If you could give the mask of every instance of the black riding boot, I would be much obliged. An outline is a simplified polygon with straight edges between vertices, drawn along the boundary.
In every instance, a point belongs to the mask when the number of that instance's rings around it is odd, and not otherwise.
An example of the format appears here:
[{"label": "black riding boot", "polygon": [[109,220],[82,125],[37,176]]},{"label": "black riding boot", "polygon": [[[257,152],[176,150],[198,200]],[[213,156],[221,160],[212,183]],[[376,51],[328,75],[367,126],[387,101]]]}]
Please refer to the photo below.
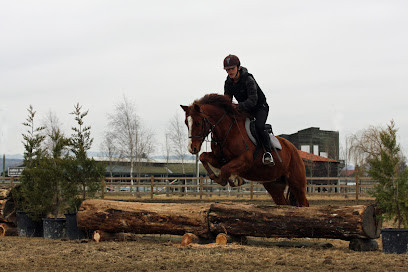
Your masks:
[{"label": "black riding boot", "polygon": [[268,165],[273,165],[275,164],[273,159],[272,152],[272,148],[269,135],[267,131],[262,131],[264,132],[261,138],[262,138],[262,144],[264,148],[265,152],[262,159],[263,164]]}]

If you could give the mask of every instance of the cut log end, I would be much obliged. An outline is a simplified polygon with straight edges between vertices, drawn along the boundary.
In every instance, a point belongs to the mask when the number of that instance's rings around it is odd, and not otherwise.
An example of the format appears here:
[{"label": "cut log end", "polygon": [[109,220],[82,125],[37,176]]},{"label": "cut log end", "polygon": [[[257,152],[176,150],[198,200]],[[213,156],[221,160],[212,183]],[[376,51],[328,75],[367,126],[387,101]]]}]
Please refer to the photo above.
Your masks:
[{"label": "cut log end", "polygon": [[9,236],[16,236],[17,234],[17,227],[11,223],[0,223],[0,237]]},{"label": "cut log end", "polygon": [[92,240],[98,243],[99,242],[109,240],[111,239],[111,234],[100,230],[95,230],[92,235]]},{"label": "cut log end", "polygon": [[221,245],[227,245],[228,241],[228,237],[227,235],[223,233],[219,233],[216,237],[216,244]]},{"label": "cut log end", "polygon": [[194,234],[190,233],[187,233],[183,235],[182,238],[181,242],[181,246],[187,246],[193,243],[194,243],[198,242],[199,238]]},{"label": "cut log end", "polygon": [[5,227],[0,224],[0,237],[4,237],[6,234],[6,229],[4,228]]},{"label": "cut log end", "polygon": [[93,241],[98,242],[100,242],[101,236],[98,232],[94,232],[92,238],[93,236]]},{"label": "cut log end", "polygon": [[378,211],[375,207],[374,205],[369,205],[365,210],[363,216],[363,225],[362,223],[363,230],[367,236],[367,237],[372,239],[376,239],[380,237],[381,225],[381,220],[379,220],[379,218],[378,214],[376,214]]},{"label": "cut log end", "polygon": [[97,230],[93,232],[92,236],[92,240],[96,242],[107,241],[135,241],[139,240],[139,236],[138,238],[137,234],[120,232],[118,233],[114,233],[106,232],[101,230]]}]

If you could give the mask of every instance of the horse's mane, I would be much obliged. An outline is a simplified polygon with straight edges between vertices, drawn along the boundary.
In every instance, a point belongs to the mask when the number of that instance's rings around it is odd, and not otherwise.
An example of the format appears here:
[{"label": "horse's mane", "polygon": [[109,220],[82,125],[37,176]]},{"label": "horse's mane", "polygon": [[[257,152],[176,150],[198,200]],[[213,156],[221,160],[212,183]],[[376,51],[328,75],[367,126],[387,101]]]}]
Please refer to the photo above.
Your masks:
[{"label": "horse's mane", "polygon": [[203,97],[200,99],[195,101],[195,103],[197,103],[201,105],[211,105],[219,107],[225,110],[229,115],[243,116],[246,115],[242,113],[237,110],[236,104],[232,103],[231,99],[226,95],[222,95],[213,93],[212,94],[208,94]]}]

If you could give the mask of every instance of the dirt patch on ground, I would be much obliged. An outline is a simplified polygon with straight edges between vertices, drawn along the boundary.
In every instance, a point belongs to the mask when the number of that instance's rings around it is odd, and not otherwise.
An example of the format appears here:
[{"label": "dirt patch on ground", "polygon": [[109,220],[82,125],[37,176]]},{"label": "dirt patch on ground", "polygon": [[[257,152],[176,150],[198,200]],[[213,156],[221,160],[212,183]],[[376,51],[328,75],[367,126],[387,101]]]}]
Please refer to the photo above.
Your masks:
[{"label": "dirt patch on ground", "polygon": [[140,236],[140,240],[129,242],[96,242],[50,240],[41,238],[3,237],[0,241],[0,271],[138,271],[303,271],[332,271],[336,270],[351,271],[407,271],[408,261],[405,255],[385,254],[380,251],[368,252],[355,252],[348,249],[348,242],[339,240],[313,239],[249,239],[249,245],[229,244],[225,246],[219,246],[214,244],[179,247],[181,237],[159,236]]}]

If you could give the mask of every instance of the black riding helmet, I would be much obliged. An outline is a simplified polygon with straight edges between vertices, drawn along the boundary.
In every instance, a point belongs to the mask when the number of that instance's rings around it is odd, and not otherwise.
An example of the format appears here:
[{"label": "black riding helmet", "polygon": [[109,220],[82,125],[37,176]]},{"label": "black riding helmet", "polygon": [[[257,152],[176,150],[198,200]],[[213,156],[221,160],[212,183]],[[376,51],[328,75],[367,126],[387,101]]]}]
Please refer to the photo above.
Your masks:
[{"label": "black riding helmet", "polygon": [[224,60],[223,64],[225,69],[237,66],[238,68],[240,65],[240,61],[238,57],[230,54]]}]

